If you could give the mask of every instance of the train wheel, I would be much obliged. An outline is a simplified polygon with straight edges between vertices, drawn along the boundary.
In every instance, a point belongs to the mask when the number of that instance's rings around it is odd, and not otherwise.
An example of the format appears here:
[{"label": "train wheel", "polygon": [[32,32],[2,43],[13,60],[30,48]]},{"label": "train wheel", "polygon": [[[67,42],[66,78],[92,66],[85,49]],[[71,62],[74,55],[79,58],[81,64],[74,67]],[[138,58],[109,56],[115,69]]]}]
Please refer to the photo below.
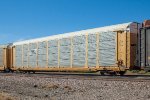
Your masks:
[{"label": "train wheel", "polygon": [[14,73],[14,70],[10,70],[11,73]]},{"label": "train wheel", "polygon": [[100,74],[103,76],[106,74],[102,71],[100,71]]},{"label": "train wheel", "polygon": [[116,76],[117,74],[115,71],[114,72],[110,72],[108,73],[112,76]]},{"label": "train wheel", "polygon": [[35,73],[35,71],[31,71],[33,72],[34,75]]},{"label": "train wheel", "polygon": [[30,74],[30,71],[27,71],[28,74]]},{"label": "train wheel", "polygon": [[9,73],[10,72],[10,68],[9,70],[8,68],[4,70],[5,73]]},{"label": "train wheel", "polygon": [[23,71],[23,74],[26,74],[27,72],[28,71]]},{"label": "train wheel", "polygon": [[118,73],[122,76],[125,76],[123,75],[127,72],[125,71],[121,71]]}]

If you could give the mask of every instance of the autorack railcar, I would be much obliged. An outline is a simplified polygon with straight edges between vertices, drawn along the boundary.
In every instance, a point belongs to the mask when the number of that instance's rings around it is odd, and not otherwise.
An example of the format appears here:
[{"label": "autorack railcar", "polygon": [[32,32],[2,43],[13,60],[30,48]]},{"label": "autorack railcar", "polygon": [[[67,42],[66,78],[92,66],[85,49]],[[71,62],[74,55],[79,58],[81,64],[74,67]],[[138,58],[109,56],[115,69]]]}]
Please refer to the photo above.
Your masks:
[{"label": "autorack railcar", "polygon": [[74,32],[66,33],[58,35],[51,36],[35,39],[27,40],[19,42],[15,42],[11,45],[7,46],[7,56],[2,58],[3,59],[5,58],[7,61],[3,60],[2,68],[6,68],[12,71],[16,71],[16,70],[28,72],[45,71],[82,71],[80,72],[87,71],[100,71],[102,75],[104,72],[111,73],[113,72],[114,74],[118,73],[122,75],[127,71],[125,70],[139,69],[146,68],[146,66],[149,66],[149,34],[149,26],[148,21],[145,21],[146,25],[145,23],[142,27],[142,24],[136,22],[132,22],[121,24],[114,25],[103,27],[92,29],[85,30]]},{"label": "autorack railcar", "polygon": [[103,73],[104,71],[111,72],[111,71],[116,72],[122,74],[128,69],[130,69],[136,67],[136,59],[137,41],[137,37],[138,31],[141,26],[139,23],[134,22],[130,22],[128,23],[120,24],[92,29],[74,32],[68,33],[52,36],[41,38],[29,40],[18,42],[13,43],[11,47],[13,52],[12,53],[12,63],[11,68],[12,70],[31,71],[100,71]]}]

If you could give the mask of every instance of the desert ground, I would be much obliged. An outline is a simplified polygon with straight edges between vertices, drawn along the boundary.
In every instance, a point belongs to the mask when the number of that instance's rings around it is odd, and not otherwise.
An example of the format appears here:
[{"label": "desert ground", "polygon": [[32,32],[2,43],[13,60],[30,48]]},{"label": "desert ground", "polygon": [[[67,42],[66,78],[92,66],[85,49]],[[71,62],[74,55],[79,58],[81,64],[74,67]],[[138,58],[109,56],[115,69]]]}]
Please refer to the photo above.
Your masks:
[{"label": "desert ground", "polygon": [[[54,77],[56,76],[49,77],[49,74],[45,77],[40,77],[43,75],[37,76],[39,75],[34,75],[36,77],[30,77],[33,76],[32,74],[28,75],[29,74],[16,74],[10,75],[12,74],[7,75],[1,72],[0,77],[0,100],[150,100],[150,81],[143,81],[139,82],[135,81],[122,81],[110,80],[92,79],[92,76],[88,79],[84,78],[85,77],[79,78],[71,78],[71,76],[67,75],[66,74],[65,78],[60,76]],[[77,76],[72,76],[75,77]]]}]

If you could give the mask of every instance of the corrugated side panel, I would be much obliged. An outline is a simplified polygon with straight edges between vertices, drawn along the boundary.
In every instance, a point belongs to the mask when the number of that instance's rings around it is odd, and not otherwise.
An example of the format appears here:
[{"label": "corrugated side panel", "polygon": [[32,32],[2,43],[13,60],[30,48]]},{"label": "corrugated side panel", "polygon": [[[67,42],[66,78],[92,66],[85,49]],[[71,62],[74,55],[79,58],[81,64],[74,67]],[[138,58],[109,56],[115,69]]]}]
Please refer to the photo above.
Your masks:
[{"label": "corrugated side panel", "polygon": [[115,50],[116,46],[116,39],[115,41],[116,35],[118,33],[114,32],[102,32],[104,33],[100,33],[99,38],[99,65],[102,66],[110,66],[115,65],[116,61],[116,48]]},{"label": "corrugated side panel", "polygon": [[73,66],[78,67],[84,67],[85,65],[85,60],[86,52],[85,54],[86,50],[86,36],[84,35],[80,36],[77,36],[73,37]]},{"label": "corrugated side panel", "polygon": [[0,48],[0,67],[4,66],[3,65],[3,58],[4,60],[3,53],[3,48]]},{"label": "corrugated side panel", "polygon": [[71,59],[70,60],[71,56],[71,39],[69,38],[63,38],[65,39],[61,39],[60,42],[60,67],[70,67],[71,63],[70,65]]},{"label": "corrugated side panel", "polygon": [[17,67],[21,67],[22,65],[22,45],[17,45],[15,49],[15,66]]},{"label": "corrugated side panel", "polygon": [[38,67],[46,67],[47,65],[47,43],[45,42],[39,42],[38,45]]},{"label": "corrugated side panel", "polygon": [[96,65],[96,54],[97,56],[96,51],[97,44],[96,43],[97,39],[97,35],[95,34],[89,34],[88,37],[88,66],[91,67],[95,67]]},{"label": "corrugated side panel", "polygon": [[28,50],[28,44],[24,44],[23,47],[23,65],[24,67],[28,67],[28,55],[29,51]]},{"label": "corrugated side panel", "polygon": [[141,32],[141,39],[140,37],[141,42],[141,46],[139,46],[140,48],[141,57],[139,58],[141,59],[140,64],[141,66],[145,66],[145,59],[146,61],[145,56],[145,29],[142,29]]},{"label": "corrugated side panel", "polygon": [[146,51],[147,55],[146,53],[147,60],[146,61],[147,64],[145,65],[150,66],[150,29],[147,29],[146,32],[146,39],[147,37],[146,42],[146,47],[147,51],[146,49],[147,53]]},{"label": "corrugated side panel", "polygon": [[48,43],[48,66],[51,67],[57,67],[58,65],[58,40],[50,40]]},{"label": "corrugated side panel", "polygon": [[37,65],[37,43],[30,43],[29,46],[29,67],[36,67]]}]

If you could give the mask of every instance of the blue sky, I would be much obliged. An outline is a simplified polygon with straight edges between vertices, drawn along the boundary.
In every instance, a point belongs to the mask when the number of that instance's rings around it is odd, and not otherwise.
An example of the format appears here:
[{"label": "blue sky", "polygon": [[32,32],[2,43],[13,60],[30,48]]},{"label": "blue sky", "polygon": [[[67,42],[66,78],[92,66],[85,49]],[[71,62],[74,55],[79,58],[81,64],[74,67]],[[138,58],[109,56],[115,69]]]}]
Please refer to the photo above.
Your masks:
[{"label": "blue sky", "polygon": [[150,12],[149,14],[150,9],[149,4],[150,4],[150,0],[0,0],[0,44],[4,44],[13,42],[14,41],[20,41],[22,40],[35,38],[47,36],[57,34],[61,34],[65,32],[79,31],[80,30],[99,27],[109,25],[116,24],[133,21],[141,22],[146,19],[150,19]]}]

